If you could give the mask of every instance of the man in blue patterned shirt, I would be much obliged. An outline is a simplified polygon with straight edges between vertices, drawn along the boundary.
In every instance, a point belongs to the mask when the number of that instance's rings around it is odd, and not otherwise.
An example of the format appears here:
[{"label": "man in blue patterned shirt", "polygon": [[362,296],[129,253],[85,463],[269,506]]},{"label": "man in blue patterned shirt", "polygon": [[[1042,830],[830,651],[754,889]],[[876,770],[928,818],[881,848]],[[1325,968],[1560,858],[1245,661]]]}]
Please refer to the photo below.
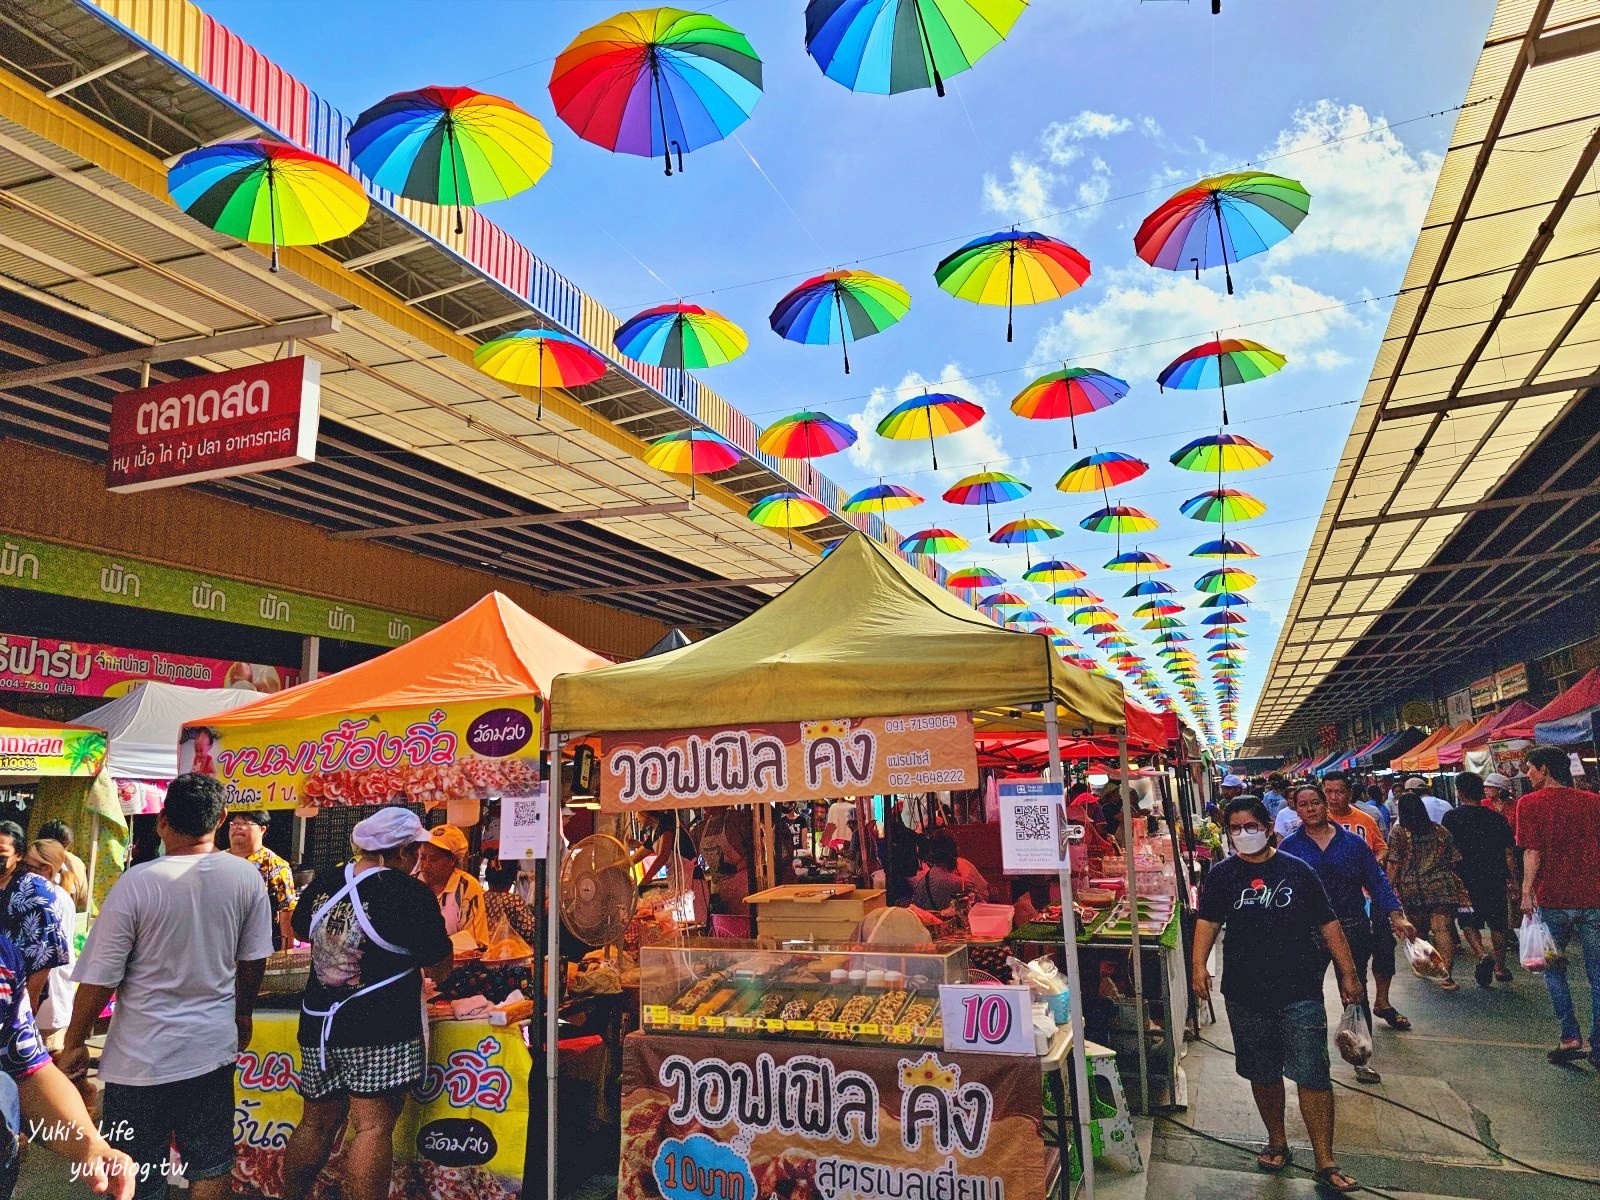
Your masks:
[{"label": "man in blue patterned shirt", "polygon": [[56,910],[51,883],[22,867],[22,859],[27,847],[26,833],[14,822],[0,821],[0,930],[9,938],[20,953],[26,969],[26,990],[31,1009],[37,1011],[51,969],[70,965],[72,958],[71,941],[74,931],[63,927]]}]

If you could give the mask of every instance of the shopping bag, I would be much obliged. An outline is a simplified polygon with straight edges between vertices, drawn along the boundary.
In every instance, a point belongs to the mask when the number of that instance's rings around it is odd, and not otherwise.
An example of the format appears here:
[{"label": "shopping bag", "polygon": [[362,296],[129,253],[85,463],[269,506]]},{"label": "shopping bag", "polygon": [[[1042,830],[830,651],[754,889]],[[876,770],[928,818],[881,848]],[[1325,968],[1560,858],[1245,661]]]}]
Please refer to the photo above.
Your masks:
[{"label": "shopping bag", "polygon": [[1358,1067],[1366,1064],[1372,1056],[1373,1046],[1363,1009],[1360,1005],[1352,1004],[1346,1006],[1336,1034],[1336,1045],[1342,1058],[1348,1063]]},{"label": "shopping bag", "polygon": [[1405,948],[1411,968],[1416,975],[1425,979],[1442,979],[1448,977],[1448,969],[1441,955],[1428,941],[1420,938],[1410,938],[1405,940]]},{"label": "shopping bag", "polygon": [[1548,927],[1538,915],[1529,913],[1525,915],[1518,931],[1519,958],[1523,967],[1530,972],[1542,972],[1552,965],[1559,955],[1559,951]]}]

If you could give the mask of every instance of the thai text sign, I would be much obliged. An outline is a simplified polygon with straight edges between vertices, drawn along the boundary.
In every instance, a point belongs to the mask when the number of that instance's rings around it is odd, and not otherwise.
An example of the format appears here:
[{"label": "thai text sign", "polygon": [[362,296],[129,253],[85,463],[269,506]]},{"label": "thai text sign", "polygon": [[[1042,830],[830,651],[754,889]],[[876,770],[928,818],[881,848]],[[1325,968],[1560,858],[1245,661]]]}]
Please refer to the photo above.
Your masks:
[{"label": "thai text sign", "polygon": [[217,728],[198,724],[185,725],[179,749],[178,769],[213,775],[225,783],[229,807],[272,809],[306,807],[379,806],[396,801],[440,805],[452,800],[528,794],[538,789],[542,697],[530,696],[511,707],[502,699],[301,720],[271,721]]},{"label": "thai text sign", "polygon": [[1509,700],[1525,694],[1530,690],[1526,663],[1519,663],[1497,671],[1494,676],[1496,695],[1498,700]]},{"label": "thai text sign", "polygon": [[978,783],[975,743],[970,713],[948,713],[901,717],[846,718],[745,727],[602,734],[600,804],[602,811],[781,802],[842,796],[971,789]]},{"label": "thai text sign", "polygon": [[[530,1056],[518,1029],[473,1022],[438,1022],[432,1027],[429,1061],[423,1081],[412,1090],[395,1129],[392,1200],[437,1200],[441,1197],[493,1197],[510,1200],[520,1195],[528,1127]],[[242,1195],[282,1197],[282,1159],[288,1136],[301,1117],[302,1102],[298,1093],[301,1059],[297,1038],[298,1014],[257,1011],[251,1047],[239,1055],[233,1130],[236,1153],[233,1181]],[[331,1180],[340,1173],[343,1150],[337,1150],[322,1179]]]},{"label": "thai text sign", "polygon": [[0,633],[0,691],[90,697],[118,697],[141,682],[157,681],[199,688],[227,688],[272,693],[297,684],[299,671],[270,666],[5,633]]},{"label": "thai text sign", "polygon": [[1039,1073],[1035,1062],[991,1054],[953,1054],[935,1049],[861,1045],[825,1046],[635,1034],[625,1041],[622,1080],[622,1144],[618,1200],[756,1200],[773,1195],[848,1200],[915,1197],[978,1200],[1037,1200],[1044,1195],[1045,1170]]},{"label": "thai text sign", "polygon": [[131,492],[262,471],[314,461],[320,402],[320,369],[317,361],[298,356],[119,393],[112,403],[107,464],[107,487],[113,492]]},{"label": "thai text sign", "polygon": [[96,729],[25,724],[12,725],[0,723],[0,776],[66,776],[93,777],[100,771],[107,753],[107,738],[104,732]]}]

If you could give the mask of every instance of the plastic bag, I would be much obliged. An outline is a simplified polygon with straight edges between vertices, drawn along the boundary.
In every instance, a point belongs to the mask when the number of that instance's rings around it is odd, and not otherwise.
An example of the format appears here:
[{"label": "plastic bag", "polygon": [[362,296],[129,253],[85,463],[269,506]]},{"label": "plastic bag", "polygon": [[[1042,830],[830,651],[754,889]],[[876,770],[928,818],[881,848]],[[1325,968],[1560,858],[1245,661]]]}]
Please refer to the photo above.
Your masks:
[{"label": "plastic bag", "polygon": [[1411,968],[1416,975],[1425,979],[1443,979],[1448,977],[1448,969],[1442,957],[1432,944],[1421,938],[1405,939],[1405,948]]},{"label": "plastic bag", "polygon": [[1353,1066],[1363,1066],[1372,1058],[1373,1046],[1363,1009],[1360,1005],[1352,1004],[1346,1006],[1336,1034],[1336,1045],[1342,1058]]},{"label": "plastic bag", "polygon": [[484,961],[490,963],[500,963],[531,958],[533,951],[525,940],[513,930],[508,919],[503,916],[493,931],[489,946],[484,956]]},{"label": "plastic bag", "polygon": [[1520,962],[1525,969],[1531,972],[1542,972],[1552,965],[1559,955],[1559,950],[1547,925],[1536,914],[1526,914],[1518,931],[1518,945]]}]

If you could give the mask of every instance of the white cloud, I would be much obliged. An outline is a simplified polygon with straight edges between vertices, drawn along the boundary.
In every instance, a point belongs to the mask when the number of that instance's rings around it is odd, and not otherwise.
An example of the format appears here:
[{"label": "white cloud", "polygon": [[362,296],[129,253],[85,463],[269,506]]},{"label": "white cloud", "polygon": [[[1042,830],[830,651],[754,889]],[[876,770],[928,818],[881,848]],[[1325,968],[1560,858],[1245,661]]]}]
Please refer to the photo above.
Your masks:
[{"label": "white cloud", "polygon": [[[983,183],[983,208],[1011,221],[1038,223],[1050,214],[1075,206],[1089,207],[1101,204],[1110,193],[1111,169],[1103,157],[1095,153],[1084,167],[1073,169],[1085,156],[1084,142],[1104,141],[1135,128],[1135,119],[1086,109],[1066,120],[1053,122],[1039,135],[1036,152],[1018,152],[1009,159],[1009,179],[986,173]],[[1146,116],[1137,119],[1138,129],[1146,136],[1159,136],[1160,126]]]},{"label": "white cloud", "polygon": [[1002,400],[970,381],[962,379],[962,367],[948,362],[933,379],[910,370],[894,388],[875,388],[862,411],[846,418],[860,436],[847,452],[853,467],[863,476],[881,476],[896,480],[919,474],[925,478],[910,484],[921,492],[925,486],[942,490],[964,475],[984,468],[1003,470],[1011,461],[998,433],[998,424],[989,417],[965,431],[935,439],[940,466],[936,475],[931,471],[932,454],[927,440],[890,440],[876,434],[877,423],[894,407],[925,389],[957,395],[982,405],[990,415]]}]

